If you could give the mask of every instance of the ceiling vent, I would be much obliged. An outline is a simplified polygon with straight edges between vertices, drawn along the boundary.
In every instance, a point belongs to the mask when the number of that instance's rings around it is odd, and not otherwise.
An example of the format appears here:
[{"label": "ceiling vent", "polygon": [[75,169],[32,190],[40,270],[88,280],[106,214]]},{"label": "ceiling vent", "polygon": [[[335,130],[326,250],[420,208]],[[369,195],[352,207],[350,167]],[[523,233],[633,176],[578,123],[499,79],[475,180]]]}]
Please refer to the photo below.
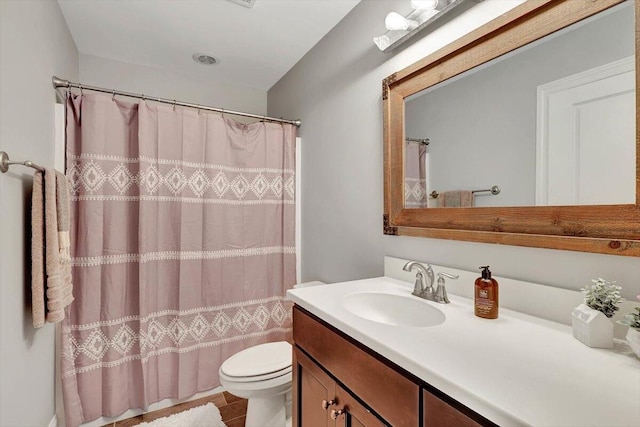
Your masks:
[{"label": "ceiling vent", "polygon": [[247,8],[252,8],[254,5],[256,0],[227,0],[229,1],[236,4],[243,6]]},{"label": "ceiling vent", "polygon": [[212,65],[216,63],[217,63],[217,59],[214,57],[210,55],[202,53],[194,53],[192,56],[193,60],[198,63],[204,65]]}]

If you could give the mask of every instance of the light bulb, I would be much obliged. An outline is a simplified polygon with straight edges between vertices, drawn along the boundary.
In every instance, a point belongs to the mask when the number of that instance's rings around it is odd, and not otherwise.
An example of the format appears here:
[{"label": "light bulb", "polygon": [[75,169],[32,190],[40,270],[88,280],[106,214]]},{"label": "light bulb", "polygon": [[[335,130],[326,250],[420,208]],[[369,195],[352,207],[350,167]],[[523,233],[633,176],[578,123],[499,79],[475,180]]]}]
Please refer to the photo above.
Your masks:
[{"label": "light bulb", "polygon": [[385,19],[385,23],[386,29],[390,31],[395,30],[411,30],[416,28],[418,24],[415,21],[409,20],[399,14],[395,12],[390,12]]},{"label": "light bulb", "polygon": [[411,5],[414,9],[419,10],[429,10],[442,9],[446,5],[447,1],[445,0],[411,0]]}]

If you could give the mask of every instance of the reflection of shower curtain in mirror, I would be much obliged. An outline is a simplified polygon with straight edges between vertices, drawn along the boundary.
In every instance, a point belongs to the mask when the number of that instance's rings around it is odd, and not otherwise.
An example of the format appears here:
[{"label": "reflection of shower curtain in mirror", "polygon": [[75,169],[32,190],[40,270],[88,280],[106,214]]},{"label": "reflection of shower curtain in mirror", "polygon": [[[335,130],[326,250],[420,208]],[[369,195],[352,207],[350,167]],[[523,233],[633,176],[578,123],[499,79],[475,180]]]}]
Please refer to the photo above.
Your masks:
[{"label": "reflection of shower curtain in mirror", "polygon": [[285,291],[295,283],[295,130],[293,126],[270,123],[243,124],[217,115],[143,102],[132,103],[102,95],[70,96],[67,106],[67,173],[72,189],[72,239],[75,301],[68,309],[63,328],[62,380],[67,427],[72,427],[101,416],[116,416],[130,408],[144,408],[164,398],[183,398],[219,386],[218,369],[226,358],[248,346],[289,338],[291,329],[291,303],[286,301]]},{"label": "reflection of shower curtain in mirror", "polygon": [[405,186],[405,208],[426,208],[428,200],[426,181],[426,173],[428,158],[427,146],[425,144],[411,143],[407,142],[406,147]]}]

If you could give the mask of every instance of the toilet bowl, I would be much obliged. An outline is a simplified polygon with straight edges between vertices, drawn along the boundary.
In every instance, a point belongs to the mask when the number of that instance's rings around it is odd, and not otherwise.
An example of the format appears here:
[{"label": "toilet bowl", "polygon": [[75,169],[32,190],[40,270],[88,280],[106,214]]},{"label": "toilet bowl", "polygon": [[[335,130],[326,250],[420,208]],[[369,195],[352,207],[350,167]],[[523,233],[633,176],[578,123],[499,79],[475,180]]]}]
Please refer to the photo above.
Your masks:
[{"label": "toilet bowl", "polygon": [[219,374],[221,384],[229,393],[249,400],[248,404],[245,425],[253,427],[285,427],[287,419],[291,413],[292,363],[292,347],[288,342],[280,341],[258,345],[245,349],[227,359],[220,367]]}]

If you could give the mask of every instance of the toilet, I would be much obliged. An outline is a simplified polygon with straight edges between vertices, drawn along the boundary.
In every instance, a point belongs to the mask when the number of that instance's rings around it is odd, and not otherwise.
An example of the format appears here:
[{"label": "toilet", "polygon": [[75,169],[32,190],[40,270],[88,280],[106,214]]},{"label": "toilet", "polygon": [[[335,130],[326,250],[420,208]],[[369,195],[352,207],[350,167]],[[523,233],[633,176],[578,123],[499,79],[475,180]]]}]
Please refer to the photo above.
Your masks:
[{"label": "toilet", "polygon": [[283,427],[290,425],[291,409],[292,365],[292,347],[288,342],[280,341],[254,346],[243,350],[228,358],[221,366],[219,370],[220,383],[229,393],[249,400],[248,404],[245,425],[253,427]]},{"label": "toilet", "polygon": [[[287,341],[280,341],[253,346],[241,351],[228,358],[221,366],[219,370],[220,383],[228,392],[236,396],[248,399],[248,404],[245,425],[249,427],[291,427],[292,375],[292,347]],[[325,285],[322,281],[311,281],[297,284],[293,288],[298,288]]]}]

